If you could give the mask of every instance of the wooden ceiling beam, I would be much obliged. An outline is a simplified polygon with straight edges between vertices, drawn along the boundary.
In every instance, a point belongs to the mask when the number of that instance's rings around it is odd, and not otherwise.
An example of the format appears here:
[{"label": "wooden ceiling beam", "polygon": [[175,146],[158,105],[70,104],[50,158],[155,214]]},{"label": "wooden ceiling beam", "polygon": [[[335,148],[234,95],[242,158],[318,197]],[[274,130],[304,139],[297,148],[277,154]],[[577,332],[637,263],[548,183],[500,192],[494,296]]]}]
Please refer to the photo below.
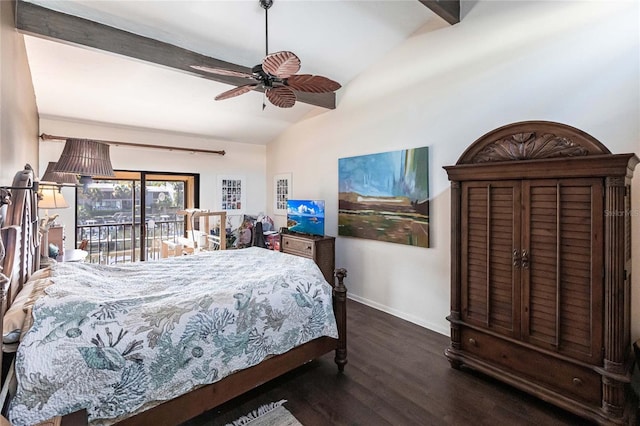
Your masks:
[{"label": "wooden ceiling beam", "polygon": [[419,0],[421,3],[430,9],[439,16],[450,24],[453,25],[460,22],[460,0]]},{"label": "wooden ceiling beam", "polygon": [[[82,18],[48,9],[22,0],[17,0],[16,28],[22,33],[58,42],[112,53],[134,59],[174,69],[204,78],[235,86],[247,84],[247,79],[212,74],[196,71],[189,65],[198,65],[228,69],[251,74],[251,68],[231,63],[204,55],[147,37],[142,36]],[[296,92],[297,100],[304,103],[330,109],[335,109],[335,93],[312,93]],[[264,92],[264,88],[256,88],[256,91]]]}]

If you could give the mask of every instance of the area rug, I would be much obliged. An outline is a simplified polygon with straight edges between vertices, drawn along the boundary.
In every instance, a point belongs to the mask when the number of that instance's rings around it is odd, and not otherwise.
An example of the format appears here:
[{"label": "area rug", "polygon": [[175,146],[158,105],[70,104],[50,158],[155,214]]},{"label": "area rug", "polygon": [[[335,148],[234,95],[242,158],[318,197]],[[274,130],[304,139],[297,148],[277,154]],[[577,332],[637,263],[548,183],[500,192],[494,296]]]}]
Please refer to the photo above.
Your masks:
[{"label": "area rug", "polygon": [[288,401],[282,400],[280,401],[266,404],[246,415],[241,417],[233,422],[226,425],[227,426],[303,426],[285,407],[281,406]]}]

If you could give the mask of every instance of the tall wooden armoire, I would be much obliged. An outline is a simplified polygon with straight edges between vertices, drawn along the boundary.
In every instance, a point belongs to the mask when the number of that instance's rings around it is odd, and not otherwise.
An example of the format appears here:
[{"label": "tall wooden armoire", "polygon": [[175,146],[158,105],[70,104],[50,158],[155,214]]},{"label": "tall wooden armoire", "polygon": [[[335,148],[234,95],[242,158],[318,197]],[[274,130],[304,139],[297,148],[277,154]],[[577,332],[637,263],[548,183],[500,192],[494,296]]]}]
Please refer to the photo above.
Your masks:
[{"label": "tall wooden armoire", "polygon": [[451,298],[451,345],[444,351],[453,367],[469,366],[579,415],[601,424],[629,424],[634,422],[637,405],[630,387],[632,360],[630,329],[631,238],[630,227],[630,180],[638,159],[634,154],[613,154],[593,137],[573,127],[553,122],[532,121],[511,124],[492,131],[473,143],[454,166],[445,167],[451,182],[452,215]]}]

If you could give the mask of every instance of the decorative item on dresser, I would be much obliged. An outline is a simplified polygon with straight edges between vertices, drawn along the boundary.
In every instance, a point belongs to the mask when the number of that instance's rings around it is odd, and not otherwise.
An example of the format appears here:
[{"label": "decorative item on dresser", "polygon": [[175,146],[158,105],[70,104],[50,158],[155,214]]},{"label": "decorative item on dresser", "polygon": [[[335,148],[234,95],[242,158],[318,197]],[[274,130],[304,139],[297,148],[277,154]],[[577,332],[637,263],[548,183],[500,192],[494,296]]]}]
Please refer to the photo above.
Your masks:
[{"label": "decorative item on dresser", "polygon": [[299,234],[282,233],[280,237],[280,251],[286,253],[296,255],[313,259],[319,267],[327,281],[332,285],[335,266],[335,237],[327,236],[315,236]]},{"label": "decorative item on dresser", "polygon": [[595,138],[573,127],[553,122],[529,121],[501,127],[481,137],[464,152],[455,166],[445,167],[451,182],[452,215],[451,296],[451,345],[444,351],[454,369],[464,365],[476,369],[586,418],[601,424],[633,424],[637,404],[630,385],[633,362],[630,337],[630,278],[631,274],[630,185],[633,170],[639,160],[634,154],[613,154]]},{"label": "decorative item on dresser", "polygon": [[65,254],[64,243],[66,238],[65,233],[65,226],[56,224],[57,225],[51,225],[48,230],[48,243],[47,247],[42,249],[44,252],[46,249],[46,254],[50,256],[51,252],[50,247],[48,246],[52,244],[58,248],[58,253],[56,257],[55,255],[56,260],[62,260]]}]

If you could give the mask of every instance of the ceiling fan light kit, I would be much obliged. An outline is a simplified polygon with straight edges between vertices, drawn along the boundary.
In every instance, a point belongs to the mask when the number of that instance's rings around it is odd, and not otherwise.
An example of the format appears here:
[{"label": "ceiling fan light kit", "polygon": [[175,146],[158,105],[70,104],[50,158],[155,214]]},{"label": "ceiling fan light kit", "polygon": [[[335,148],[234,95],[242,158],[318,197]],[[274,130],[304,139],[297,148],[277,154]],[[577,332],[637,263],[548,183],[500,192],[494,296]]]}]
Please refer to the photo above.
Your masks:
[{"label": "ceiling fan light kit", "polygon": [[300,70],[301,61],[295,54],[289,51],[282,51],[268,54],[268,9],[273,5],[273,0],[259,0],[261,7],[265,9],[266,51],[266,55],[261,64],[254,66],[251,74],[227,69],[194,65],[190,67],[201,71],[221,75],[245,78],[254,81],[245,85],[239,86],[224,92],[216,96],[214,100],[224,100],[241,95],[257,88],[263,88],[268,101],[279,108],[292,108],[296,101],[295,91],[313,93],[327,93],[336,91],[340,88],[340,84],[326,77],[307,74],[295,74]]}]

